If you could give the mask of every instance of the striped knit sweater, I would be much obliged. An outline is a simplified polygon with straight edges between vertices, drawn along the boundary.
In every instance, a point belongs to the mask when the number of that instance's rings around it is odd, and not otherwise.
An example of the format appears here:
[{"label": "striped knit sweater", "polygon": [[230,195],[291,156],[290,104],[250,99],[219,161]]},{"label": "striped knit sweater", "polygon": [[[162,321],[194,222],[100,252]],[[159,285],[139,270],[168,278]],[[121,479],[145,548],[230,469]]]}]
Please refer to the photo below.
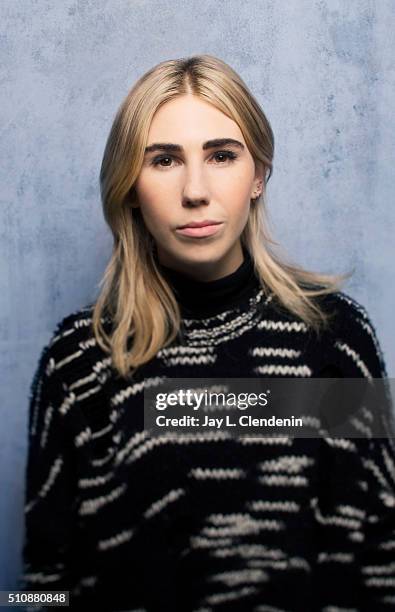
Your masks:
[{"label": "striped knit sweater", "polygon": [[143,390],[166,378],[273,377],[315,377],[324,375],[351,377],[387,377],[375,330],[363,306],[341,291],[319,299],[336,314],[330,331],[317,338],[306,324],[281,307],[274,296],[259,286],[248,257],[236,272],[220,280],[202,284],[165,268],[182,308],[182,334],[128,381],[116,376],[109,356],[99,349],[91,330],[92,303],[62,319],[42,353],[31,388],[29,422],[29,447],[26,480],[24,566],[19,585],[26,590],[70,590],[70,610],[193,612],[337,612],[395,610],[395,450],[392,438],[368,439],[291,438],[231,438],[224,432],[208,432],[167,440],[166,435],[151,437],[143,426]]}]

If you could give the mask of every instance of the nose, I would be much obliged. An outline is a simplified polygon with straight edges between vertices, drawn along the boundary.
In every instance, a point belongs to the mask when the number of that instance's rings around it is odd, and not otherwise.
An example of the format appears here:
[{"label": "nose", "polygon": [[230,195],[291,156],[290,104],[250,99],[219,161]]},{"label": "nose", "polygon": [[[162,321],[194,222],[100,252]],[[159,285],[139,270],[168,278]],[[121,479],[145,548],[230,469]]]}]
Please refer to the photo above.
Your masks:
[{"label": "nose", "polygon": [[190,206],[207,205],[210,200],[208,190],[205,183],[202,170],[196,167],[189,170],[186,177],[182,198],[183,206]]}]

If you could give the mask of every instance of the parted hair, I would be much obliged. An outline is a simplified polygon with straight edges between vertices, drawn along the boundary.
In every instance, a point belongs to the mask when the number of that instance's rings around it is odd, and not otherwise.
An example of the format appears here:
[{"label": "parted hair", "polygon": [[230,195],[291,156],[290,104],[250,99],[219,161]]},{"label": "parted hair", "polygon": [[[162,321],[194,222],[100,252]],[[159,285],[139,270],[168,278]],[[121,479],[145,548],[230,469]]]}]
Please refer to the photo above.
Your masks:
[{"label": "parted hair", "polygon": [[[100,290],[93,309],[92,326],[97,343],[112,356],[112,362],[119,375],[126,378],[132,375],[138,367],[152,359],[159,350],[172,342],[180,330],[181,320],[180,309],[170,285],[161,273],[155,254],[156,245],[143,220],[139,207],[132,206],[138,202],[134,186],[141,169],[150,126],[155,113],[161,105],[179,96],[191,94],[211,104],[237,123],[255,163],[264,167],[264,187],[260,197],[251,200],[248,220],[239,239],[251,256],[255,271],[266,294],[273,293],[281,306],[303,321],[318,333],[329,325],[330,316],[315,297],[337,291],[346,278],[352,274],[330,275],[308,271],[288,261],[285,255],[275,251],[281,246],[270,236],[266,197],[266,186],[273,172],[274,136],[271,126],[259,104],[239,75],[224,61],[211,55],[204,54],[190,57],[163,61],[149,70],[138,79],[121,104],[114,118],[104,151],[100,173],[100,187],[104,216],[113,236],[112,254],[99,285]],[[103,323],[107,316],[111,321],[111,328],[106,329]]]}]

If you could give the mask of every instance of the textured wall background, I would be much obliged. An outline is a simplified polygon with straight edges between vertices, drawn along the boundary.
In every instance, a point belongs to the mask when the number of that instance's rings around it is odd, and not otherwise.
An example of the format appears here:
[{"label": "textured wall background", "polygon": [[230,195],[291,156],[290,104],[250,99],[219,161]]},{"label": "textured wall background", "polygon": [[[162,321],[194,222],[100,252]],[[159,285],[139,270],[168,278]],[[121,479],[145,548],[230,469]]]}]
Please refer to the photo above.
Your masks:
[{"label": "textured wall background", "polygon": [[174,0],[170,3],[154,0],[48,1],[2,0],[0,48],[4,62],[2,73],[1,163],[1,309],[0,332],[1,349],[0,532],[0,589],[12,589],[21,566],[23,483],[26,455],[28,390],[40,351],[59,319],[91,300],[111,251],[111,237],[102,218],[98,181],[101,157],[115,110],[135,80],[151,66],[165,59],[209,52],[227,61],[239,72],[263,106],[276,136],[275,169],[267,188],[274,232],[290,256],[310,269],[338,273],[355,267],[354,277],[344,288],[368,309],[381,341],[390,376],[395,376],[395,352],[393,322],[395,295],[393,266],[395,225],[393,189],[394,117],[394,1],[292,0],[288,1],[252,0],[240,4],[239,0]]}]

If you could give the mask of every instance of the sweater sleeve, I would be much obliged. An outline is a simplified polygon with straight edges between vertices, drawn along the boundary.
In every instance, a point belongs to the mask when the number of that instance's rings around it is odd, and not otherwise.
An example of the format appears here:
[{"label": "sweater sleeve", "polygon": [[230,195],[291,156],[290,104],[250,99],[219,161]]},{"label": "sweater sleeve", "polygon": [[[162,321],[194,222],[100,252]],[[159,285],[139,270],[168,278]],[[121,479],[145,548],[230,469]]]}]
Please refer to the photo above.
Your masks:
[{"label": "sweater sleeve", "polygon": [[65,415],[72,399],[72,395],[55,370],[55,362],[51,354],[51,342],[43,350],[30,388],[28,434],[28,452],[25,476],[24,535],[22,556],[23,566],[23,573],[19,578],[20,590],[71,590],[72,578],[71,547],[75,525],[77,492],[76,473],[73,449],[74,444],[66,423]]},{"label": "sweater sleeve", "polygon": [[[360,576],[362,610],[382,612],[395,609],[395,431],[393,423],[393,406],[389,392],[383,403],[376,408],[380,412],[374,416],[380,419],[383,437],[372,437],[368,439],[354,439],[360,455],[362,474],[362,479],[365,483],[365,499],[362,550],[358,569]],[[345,295],[347,307],[340,333],[335,342],[335,350],[345,372],[345,377],[351,378],[360,376],[387,379],[383,383],[389,391],[389,382],[382,350],[374,327],[364,307]]]}]

